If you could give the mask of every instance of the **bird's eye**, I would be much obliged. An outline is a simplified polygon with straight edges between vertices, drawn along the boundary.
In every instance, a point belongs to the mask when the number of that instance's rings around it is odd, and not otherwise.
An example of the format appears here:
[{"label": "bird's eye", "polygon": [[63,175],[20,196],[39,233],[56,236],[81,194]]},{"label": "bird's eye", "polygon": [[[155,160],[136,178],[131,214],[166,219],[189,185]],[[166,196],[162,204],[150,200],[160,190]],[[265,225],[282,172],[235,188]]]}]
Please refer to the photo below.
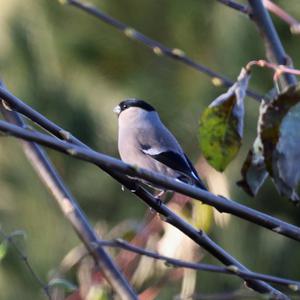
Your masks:
[{"label": "bird's eye", "polygon": [[123,104],[122,108],[125,109],[127,108],[127,105],[125,104]]}]

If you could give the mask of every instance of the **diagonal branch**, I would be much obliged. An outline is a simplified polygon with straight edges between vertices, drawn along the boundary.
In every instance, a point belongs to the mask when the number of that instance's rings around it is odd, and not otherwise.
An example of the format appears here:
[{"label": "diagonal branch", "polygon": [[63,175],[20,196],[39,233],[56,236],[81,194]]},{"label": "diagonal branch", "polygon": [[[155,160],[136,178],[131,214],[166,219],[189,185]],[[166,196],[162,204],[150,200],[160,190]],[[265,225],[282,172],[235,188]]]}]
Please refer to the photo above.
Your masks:
[{"label": "diagonal branch", "polygon": [[244,14],[249,15],[250,15],[251,11],[251,10],[248,6],[244,5],[232,0],[216,0],[219,2],[227,6]]},{"label": "diagonal branch", "polygon": [[[152,50],[156,54],[160,56],[164,55],[168,57],[176,60],[196,70],[205,74],[210,77],[218,79],[218,84],[228,87],[232,86],[234,82],[216,72],[201,64],[196,62],[185,54],[182,50],[175,48],[169,48],[153,39],[145,35],[124,23],[123,23],[116,19],[103,12],[98,8],[90,4],[82,2],[78,0],[59,0],[64,4],[68,4],[73,6],[93,16],[118,30],[122,32],[129,38],[136,40],[140,42]],[[247,90],[247,95],[258,101],[262,99],[263,96],[256,93],[250,90]]]},{"label": "diagonal branch", "polygon": [[[92,256],[107,280],[119,295],[120,295],[121,299],[137,299],[137,296],[112,260],[102,247],[94,249],[93,244],[97,242],[99,238],[97,236],[70,192],[64,184],[62,180],[41,147],[34,143],[25,141],[23,144],[24,151],[28,159],[44,183],[50,190],[65,216],[71,224],[84,244]],[[12,123],[24,128],[26,125],[19,115],[15,112],[5,109],[1,103],[0,105],[0,109],[5,119]],[[2,89],[4,84],[0,84]]]},{"label": "diagonal branch", "polygon": [[[179,192],[195,198],[197,198],[205,203],[215,207],[218,211],[230,213],[241,218],[249,221],[278,233],[296,240],[300,241],[300,228],[282,221],[282,220],[273,217],[261,212],[240,204],[234,201],[229,201],[222,197],[211,194],[211,193],[196,189],[196,193],[191,194],[189,185],[187,189],[180,189],[176,184],[170,188],[173,188]],[[88,150],[88,147],[69,133],[52,122],[39,113],[5,89],[0,87],[0,98],[4,98],[6,105],[7,105],[21,113],[57,137],[65,140],[75,145],[81,146],[84,145]],[[130,190],[134,190],[135,186],[131,181],[119,175],[113,173],[110,169],[106,169],[106,171],[118,181],[123,180],[122,183]],[[161,182],[159,184],[167,184]]]},{"label": "diagonal branch", "polygon": [[124,240],[120,239],[113,240],[102,240],[97,243],[101,246],[106,247],[118,248],[132,252],[149,257],[154,259],[163,261],[167,264],[171,265],[175,267],[194,269],[195,270],[219,273],[230,275],[238,274],[244,276],[244,278],[253,279],[263,280],[272,283],[284,285],[294,291],[299,291],[300,287],[300,281],[297,281],[273,276],[254,272],[246,272],[239,270],[234,266],[223,267],[207,264],[201,263],[197,263],[176,259],[167,256],[161,255],[155,252],[144,249],[131,244]]},{"label": "diagonal branch", "polygon": [[[41,133],[27,130],[0,120],[0,130],[4,132],[23,139],[37,142],[46,146],[77,158],[91,162],[105,169],[112,169],[132,177],[139,177],[151,182],[172,190],[181,191],[185,194],[203,200],[199,193],[210,194],[210,193],[186,184],[178,182],[171,178],[146,170],[137,168],[126,164],[116,159],[82,147],[77,146],[67,142],[58,140],[50,136]],[[226,265],[233,265],[239,270],[248,272],[247,268],[211,240],[202,230],[198,230],[171,211],[167,206],[163,204],[155,198],[148,192],[137,184],[133,192],[151,207],[164,216],[166,221],[181,231],[219,260]],[[256,280],[248,279],[244,278],[249,286],[260,293],[267,294],[273,299],[288,299],[285,295],[275,289],[264,282]],[[232,202],[226,199],[223,199],[223,203]],[[125,181],[119,181],[122,183]]]}]

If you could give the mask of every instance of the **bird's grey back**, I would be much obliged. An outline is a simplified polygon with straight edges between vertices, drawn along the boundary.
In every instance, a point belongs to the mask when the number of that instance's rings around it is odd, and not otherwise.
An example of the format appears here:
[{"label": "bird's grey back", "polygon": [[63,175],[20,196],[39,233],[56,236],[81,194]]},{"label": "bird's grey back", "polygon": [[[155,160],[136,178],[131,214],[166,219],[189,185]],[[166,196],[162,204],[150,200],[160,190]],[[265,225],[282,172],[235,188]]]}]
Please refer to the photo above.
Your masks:
[{"label": "bird's grey back", "polygon": [[147,112],[141,109],[132,107],[121,113],[119,117],[119,143],[126,143],[129,147],[130,144],[141,149],[146,146],[148,146],[155,151],[167,151],[171,149],[183,155],[183,151],[175,138],[169,130],[165,126],[161,121],[156,111]]}]

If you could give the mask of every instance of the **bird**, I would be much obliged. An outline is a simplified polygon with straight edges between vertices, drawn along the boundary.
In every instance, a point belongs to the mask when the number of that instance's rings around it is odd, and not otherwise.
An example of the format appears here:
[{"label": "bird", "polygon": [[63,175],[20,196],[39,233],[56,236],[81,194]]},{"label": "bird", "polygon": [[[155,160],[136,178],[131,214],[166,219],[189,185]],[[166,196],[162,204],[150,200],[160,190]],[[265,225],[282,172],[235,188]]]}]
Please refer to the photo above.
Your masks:
[{"label": "bird", "polygon": [[[119,103],[112,111],[118,115],[118,148],[120,156],[123,162],[156,172],[173,178],[179,181],[193,185],[204,190],[208,190],[200,178],[192,163],[182,149],[180,145],[174,136],[163,123],[154,107],[145,101],[140,99],[130,98]],[[160,191],[158,198],[164,194],[165,189],[148,183],[147,184]]]}]

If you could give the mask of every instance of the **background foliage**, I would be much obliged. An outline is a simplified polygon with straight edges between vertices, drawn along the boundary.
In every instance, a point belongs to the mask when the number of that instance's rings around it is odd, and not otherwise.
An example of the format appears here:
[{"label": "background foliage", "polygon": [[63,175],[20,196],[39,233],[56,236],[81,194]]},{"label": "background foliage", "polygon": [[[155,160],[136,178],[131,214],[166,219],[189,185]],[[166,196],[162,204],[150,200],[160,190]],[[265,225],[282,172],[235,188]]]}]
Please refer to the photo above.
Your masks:
[{"label": "background foliage", "polygon": [[[123,98],[136,97],[150,101],[157,109],[165,123],[176,135],[190,157],[195,160],[199,155],[197,136],[199,113],[224,89],[213,86],[207,77],[173,60],[156,56],[142,45],[128,39],[120,33],[71,7],[59,5],[55,0],[14,0],[6,1],[2,0],[0,14],[0,75],[10,90],[52,120],[73,133],[89,145],[102,152],[117,156],[116,135],[116,119],[111,110]],[[264,57],[264,48],[254,25],[245,17],[213,1],[178,0],[150,1],[125,0],[121,1],[98,1],[93,2],[106,12],[168,46],[182,49],[194,59],[234,79],[242,66],[250,60]],[[0,159],[0,225],[7,232],[22,228],[27,234],[26,240],[19,243],[28,255],[35,270],[45,278],[57,267],[64,256],[78,241],[76,236],[27,162],[17,141],[1,136]],[[147,209],[143,204],[127,192],[122,192],[118,184],[94,167],[49,151],[49,155],[92,222],[104,224],[108,231],[123,220],[141,221]],[[256,271],[295,278],[299,275],[299,244],[236,218],[232,218],[228,227],[221,229],[213,224],[211,234],[219,244],[248,267]],[[299,210],[280,197],[269,182],[263,188],[256,199],[252,199],[234,184],[240,178],[239,170],[255,135],[258,103],[247,97],[244,145],[238,156],[226,172],[229,181],[232,198],[250,206],[260,209],[299,226]],[[0,299],[44,299],[39,288],[15,253],[9,250],[6,258],[0,262]],[[213,292],[238,289],[241,280],[213,274],[199,273],[198,291]],[[274,17],[275,23],[288,53],[293,58],[295,66],[299,66],[299,37],[291,35],[287,26]],[[272,87],[271,72],[264,70],[253,72],[252,87],[264,94]],[[299,0],[285,1],[275,1],[300,20]],[[216,263],[207,255],[203,261]],[[179,292],[170,288],[170,294]],[[165,290],[166,299],[171,296]]]}]

